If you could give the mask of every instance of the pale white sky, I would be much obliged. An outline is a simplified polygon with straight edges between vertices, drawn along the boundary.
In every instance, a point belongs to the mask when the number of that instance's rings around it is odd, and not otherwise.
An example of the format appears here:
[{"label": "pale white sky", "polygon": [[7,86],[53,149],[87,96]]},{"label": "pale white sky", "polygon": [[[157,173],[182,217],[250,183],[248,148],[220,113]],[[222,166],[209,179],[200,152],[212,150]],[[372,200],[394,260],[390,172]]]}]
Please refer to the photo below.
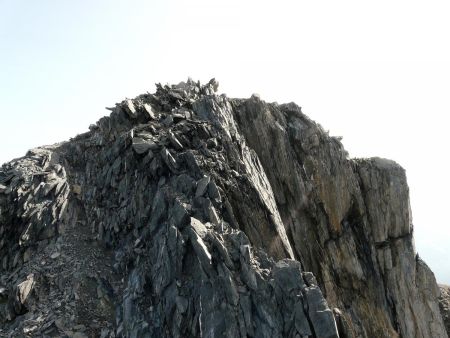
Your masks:
[{"label": "pale white sky", "polygon": [[393,159],[406,168],[410,187],[417,249],[434,271],[439,281],[450,284],[450,224],[446,211],[449,201],[450,186],[448,172],[449,165],[448,116],[450,112],[450,3],[446,1],[274,1],[198,0],[184,1],[44,0],[36,1],[0,0],[0,163],[21,156],[31,147],[60,141],[85,131],[89,125],[107,113],[104,107],[147,91],[154,91],[154,82],[176,83],[190,76],[205,82],[215,76],[221,84],[220,91],[236,97],[247,97],[258,92],[265,101],[287,102],[294,101],[303,107],[303,111],[335,135],[344,136],[343,142],[350,154],[358,157],[379,156]]}]

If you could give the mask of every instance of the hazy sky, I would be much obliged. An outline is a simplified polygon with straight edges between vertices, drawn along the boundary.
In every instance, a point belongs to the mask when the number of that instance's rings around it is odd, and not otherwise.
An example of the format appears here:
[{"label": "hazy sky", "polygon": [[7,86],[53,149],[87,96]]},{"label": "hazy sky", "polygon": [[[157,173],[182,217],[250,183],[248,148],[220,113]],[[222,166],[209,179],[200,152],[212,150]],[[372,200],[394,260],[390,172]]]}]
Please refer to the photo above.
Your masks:
[{"label": "hazy sky", "polygon": [[306,114],[323,125],[332,135],[343,136],[343,142],[352,157],[380,156],[393,159],[406,168],[410,187],[417,250],[435,272],[438,281],[450,284],[450,222],[446,211],[450,203],[448,119],[450,109],[450,2],[446,1],[275,1],[195,0],[185,1],[39,0],[0,0],[0,163],[24,155],[27,149],[63,140],[82,132],[107,112],[104,107],[147,91],[154,92],[154,82],[178,83],[189,76],[204,82],[215,76],[220,83],[220,91],[236,97],[247,97],[256,92],[266,101],[297,102]]}]

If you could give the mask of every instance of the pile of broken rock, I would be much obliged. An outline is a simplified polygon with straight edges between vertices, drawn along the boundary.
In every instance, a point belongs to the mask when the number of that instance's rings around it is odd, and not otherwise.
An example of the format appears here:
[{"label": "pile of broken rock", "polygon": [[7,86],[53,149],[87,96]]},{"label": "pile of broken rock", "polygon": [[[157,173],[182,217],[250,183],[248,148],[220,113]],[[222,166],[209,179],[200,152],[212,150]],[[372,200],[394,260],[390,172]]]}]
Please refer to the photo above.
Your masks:
[{"label": "pile of broken rock", "polygon": [[[303,272],[300,263],[291,259],[292,251],[274,209],[276,204],[266,190],[269,185],[260,164],[255,168],[256,157],[246,146],[231,118],[230,105],[225,97],[214,95],[218,84],[213,80],[205,86],[189,81],[176,86],[159,86],[155,95],[148,94],[117,104],[109,117],[103,118],[86,133],[62,144],[31,150],[25,157],[3,165],[0,175],[2,182],[0,199],[2,240],[0,247],[2,260],[0,322],[0,335],[11,337],[25,336],[112,337],[172,337],[225,335],[231,337],[243,336],[272,337],[301,335],[337,336],[335,321],[312,274]],[[247,226],[250,232],[257,234],[259,249],[253,246],[240,224]],[[248,215],[234,216],[243,211]],[[245,200],[247,205],[237,206]]]},{"label": "pile of broken rock", "polygon": [[[214,79],[205,85],[189,80],[173,86],[158,86],[155,94],[145,94],[118,104],[86,132],[66,142],[29,151],[26,156],[7,163],[0,170],[0,337],[324,337],[386,337],[433,332],[435,337],[445,337],[445,329],[439,312],[435,279],[424,263],[417,259],[411,245],[412,234],[407,211],[407,188],[403,170],[393,162],[378,159],[353,161],[348,159],[342,145],[305,116],[295,104],[282,105],[265,103],[255,96],[247,100],[231,99],[216,93],[218,85]],[[410,312],[405,312],[397,305],[414,296],[417,309],[414,325],[406,323]],[[412,270],[417,271],[417,280],[405,282],[402,290],[396,291],[391,287],[409,279]],[[384,218],[373,213],[382,207],[386,212]],[[389,229],[384,225],[394,219],[396,223]],[[419,309],[425,302],[427,311]]]}]

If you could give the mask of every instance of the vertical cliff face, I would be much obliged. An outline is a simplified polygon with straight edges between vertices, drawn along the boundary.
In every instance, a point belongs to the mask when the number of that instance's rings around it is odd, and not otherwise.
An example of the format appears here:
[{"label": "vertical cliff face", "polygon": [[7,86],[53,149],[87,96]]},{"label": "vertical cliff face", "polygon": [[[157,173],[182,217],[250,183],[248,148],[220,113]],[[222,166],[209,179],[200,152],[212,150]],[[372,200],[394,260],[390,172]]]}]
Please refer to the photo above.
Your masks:
[{"label": "vertical cliff face", "polygon": [[316,275],[330,305],[339,308],[339,323],[342,327],[342,336],[392,337],[398,335],[405,337],[426,337],[445,336],[436,300],[439,293],[433,274],[415,253],[412,235],[412,224],[407,182],[404,170],[394,162],[382,159],[349,160],[339,141],[323,132],[321,128],[307,118],[295,104],[279,105],[268,104],[255,97],[249,100],[234,101],[238,123],[249,144],[258,154],[272,186],[279,210],[296,255],[306,268]]},{"label": "vertical cliff face", "polygon": [[4,165],[0,171],[0,336],[147,337],[447,337],[437,299],[440,294],[433,274],[415,253],[405,171],[394,162],[377,158],[360,160],[349,159],[339,140],[330,136],[305,116],[295,104],[269,104],[254,96],[249,99],[232,99],[216,94],[217,84],[214,80],[205,86],[189,81],[175,86],[158,86],[156,94],[146,94],[116,105],[111,114],[90,127],[90,131],[64,143],[32,150],[24,157]]}]

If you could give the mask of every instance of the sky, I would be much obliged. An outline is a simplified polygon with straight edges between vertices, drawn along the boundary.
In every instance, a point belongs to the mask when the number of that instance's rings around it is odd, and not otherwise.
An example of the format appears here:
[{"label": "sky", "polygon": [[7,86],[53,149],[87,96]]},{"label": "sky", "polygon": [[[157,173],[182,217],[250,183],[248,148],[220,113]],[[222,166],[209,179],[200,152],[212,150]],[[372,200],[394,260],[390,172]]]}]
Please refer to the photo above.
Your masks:
[{"label": "sky", "polygon": [[338,1],[192,0],[188,1],[46,0],[0,0],[0,163],[22,156],[31,148],[64,140],[86,131],[90,125],[109,112],[105,109],[124,99],[155,90],[155,83],[177,83],[190,77],[205,82],[214,77],[220,82],[219,90],[231,97],[250,97],[254,92],[269,102],[296,102],[308,116],[317,121],[334,136],[343,136],[343,142],[352,157],[378,156],[393,159],[406,169],[410,190],[417,251],[435,272],[438,282],[450,284],[450,222],[446,210],[450,201],[448,118],[450,111],[450,2],[437,0],[417,1]]}]

